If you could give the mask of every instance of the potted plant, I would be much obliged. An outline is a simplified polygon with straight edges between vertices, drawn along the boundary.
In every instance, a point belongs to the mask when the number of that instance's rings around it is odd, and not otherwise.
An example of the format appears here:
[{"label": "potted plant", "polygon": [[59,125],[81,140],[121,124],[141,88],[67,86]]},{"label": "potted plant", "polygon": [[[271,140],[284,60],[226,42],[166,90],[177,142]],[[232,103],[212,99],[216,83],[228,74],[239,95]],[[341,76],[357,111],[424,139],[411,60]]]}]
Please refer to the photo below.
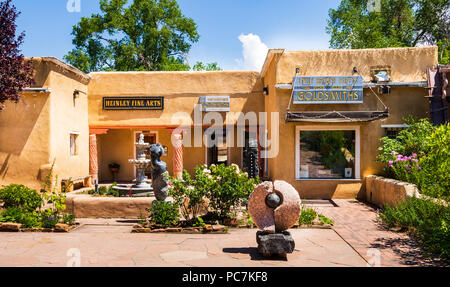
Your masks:
[{"label": "potted plant", "polygon": [[117,163],[112,163],[108,165],[110,170],[113,175],[113,180],[116,181],[117,177],[117,175],[120,169],[120,165]]}]

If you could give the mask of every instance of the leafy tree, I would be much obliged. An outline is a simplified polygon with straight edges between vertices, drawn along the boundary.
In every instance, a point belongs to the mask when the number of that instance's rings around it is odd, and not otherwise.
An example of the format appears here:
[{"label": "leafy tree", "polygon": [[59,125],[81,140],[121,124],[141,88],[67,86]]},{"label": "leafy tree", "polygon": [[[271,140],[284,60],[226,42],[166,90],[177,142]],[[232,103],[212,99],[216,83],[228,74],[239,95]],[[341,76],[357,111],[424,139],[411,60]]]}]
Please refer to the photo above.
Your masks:
[{"label": "leafy tree", "polygon": [[[331,36],[330,44],[331,48],[350,48],[354,49],[396,47],[413,47],[423,44],[438,45],[441,51],[440,56],[441,63],[445,61],[445,55],[448,55],[450,32],[450,0],[342,0],[337,9],[330,9],[327,31]],[[369,11],[368,5],[374,1],[380,1],[380,11]]]},{"label": "leafy tree", "polygon": [[197,42],[199,38],[196,23],[190,18],[184,16],[175,0],[133,0],[130,5],[128,0],[100,0],[100,14],[94,14],[87,18],[83,17],[79,23],[73,27],[73,43],[76,47],[64,57],[66,61],[85,72],[98,71],[181,71],[190,70],[190,66],[186,63],[185,58],[193,43]]},{"label": "leafy tree", "polygon": [[19,48],[23,42],[25,35],[24,31],[16,38],[16,18],[21,14],[16,9],[16,7],[11,4],[11,0],[7,0],[0,2],[0,110],[4,107],[3,103],[9,100],[17,103],[20,97],[19,94],[24,88],[32,85],[34,81],[32,77],[33,71],[31,61],[25,62],[24,57],[20,52]]},{"label": "leafy tree", "polygon": [[220,71],[222,70],[218,65],[216,62],[212,63],[205,64],[202,62],[197,62],[192,68],[192,70],[197,71]]}]

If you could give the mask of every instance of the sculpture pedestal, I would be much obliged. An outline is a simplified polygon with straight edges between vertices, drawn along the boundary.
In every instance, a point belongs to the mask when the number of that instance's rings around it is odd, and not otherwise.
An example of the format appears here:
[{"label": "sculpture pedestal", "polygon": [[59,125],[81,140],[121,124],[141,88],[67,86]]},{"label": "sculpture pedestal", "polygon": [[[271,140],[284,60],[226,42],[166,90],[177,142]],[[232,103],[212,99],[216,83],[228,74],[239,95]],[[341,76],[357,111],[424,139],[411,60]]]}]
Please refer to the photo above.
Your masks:
[{"label": "sculpture pedestal", "polygon": [[286,257],[286,255],[294,252],[295,248],[295,242],[291,235],[288,231],[284,231],[280,233],[276,233],[272,234],[261,231],[258,231],[256,235],[258,246],[258,252],[262,254],[265,257],[270,257],[275,255],[278,256]]}]

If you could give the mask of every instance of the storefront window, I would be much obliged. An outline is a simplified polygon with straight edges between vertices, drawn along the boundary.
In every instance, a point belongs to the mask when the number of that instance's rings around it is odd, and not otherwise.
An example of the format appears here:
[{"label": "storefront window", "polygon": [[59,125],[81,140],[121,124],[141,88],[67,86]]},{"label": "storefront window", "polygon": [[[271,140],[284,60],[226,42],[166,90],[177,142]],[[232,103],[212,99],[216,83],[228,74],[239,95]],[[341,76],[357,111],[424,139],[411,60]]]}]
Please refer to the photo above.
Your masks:
[{"label": "storefront window", "polygon": [[297,176],[300,179],[356,179],[355,171],[356,163],[356,130],[308,130],[306,131],[299,131],[299,164]]}]

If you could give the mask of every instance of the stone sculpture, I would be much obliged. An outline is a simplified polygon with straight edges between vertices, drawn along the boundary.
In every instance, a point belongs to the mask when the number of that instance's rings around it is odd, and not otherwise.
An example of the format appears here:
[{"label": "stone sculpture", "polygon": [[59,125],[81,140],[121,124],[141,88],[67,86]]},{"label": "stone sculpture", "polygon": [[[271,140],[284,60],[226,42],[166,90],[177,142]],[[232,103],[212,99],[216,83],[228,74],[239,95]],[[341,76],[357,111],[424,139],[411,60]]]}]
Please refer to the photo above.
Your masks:
[{"label": "stone sculpture", "polygon": [[164,152],[164,148],[158,142],[157,144],[151,145],[150,149],[151,153],[152,175],[152,185],[155,196],[158,201],[165,201],[168,196],[169,191],[168,186],[168,178],[167,166],[165,162],[160,159]]},{"label": "stone sculpture", "polygon": [[301,200],[299,194],[293,186],[284,181],[275,181],[274,183],[270,182],[266,182],[259,184],[250,196],[248,206],[250,215],[255,223],[262,231],[257,232],[258,251],[265,256],[279,255],[283,256],[294,251],[295,247],[295,242],[287,230],[296,224],[299,219],[301,208]]}]

